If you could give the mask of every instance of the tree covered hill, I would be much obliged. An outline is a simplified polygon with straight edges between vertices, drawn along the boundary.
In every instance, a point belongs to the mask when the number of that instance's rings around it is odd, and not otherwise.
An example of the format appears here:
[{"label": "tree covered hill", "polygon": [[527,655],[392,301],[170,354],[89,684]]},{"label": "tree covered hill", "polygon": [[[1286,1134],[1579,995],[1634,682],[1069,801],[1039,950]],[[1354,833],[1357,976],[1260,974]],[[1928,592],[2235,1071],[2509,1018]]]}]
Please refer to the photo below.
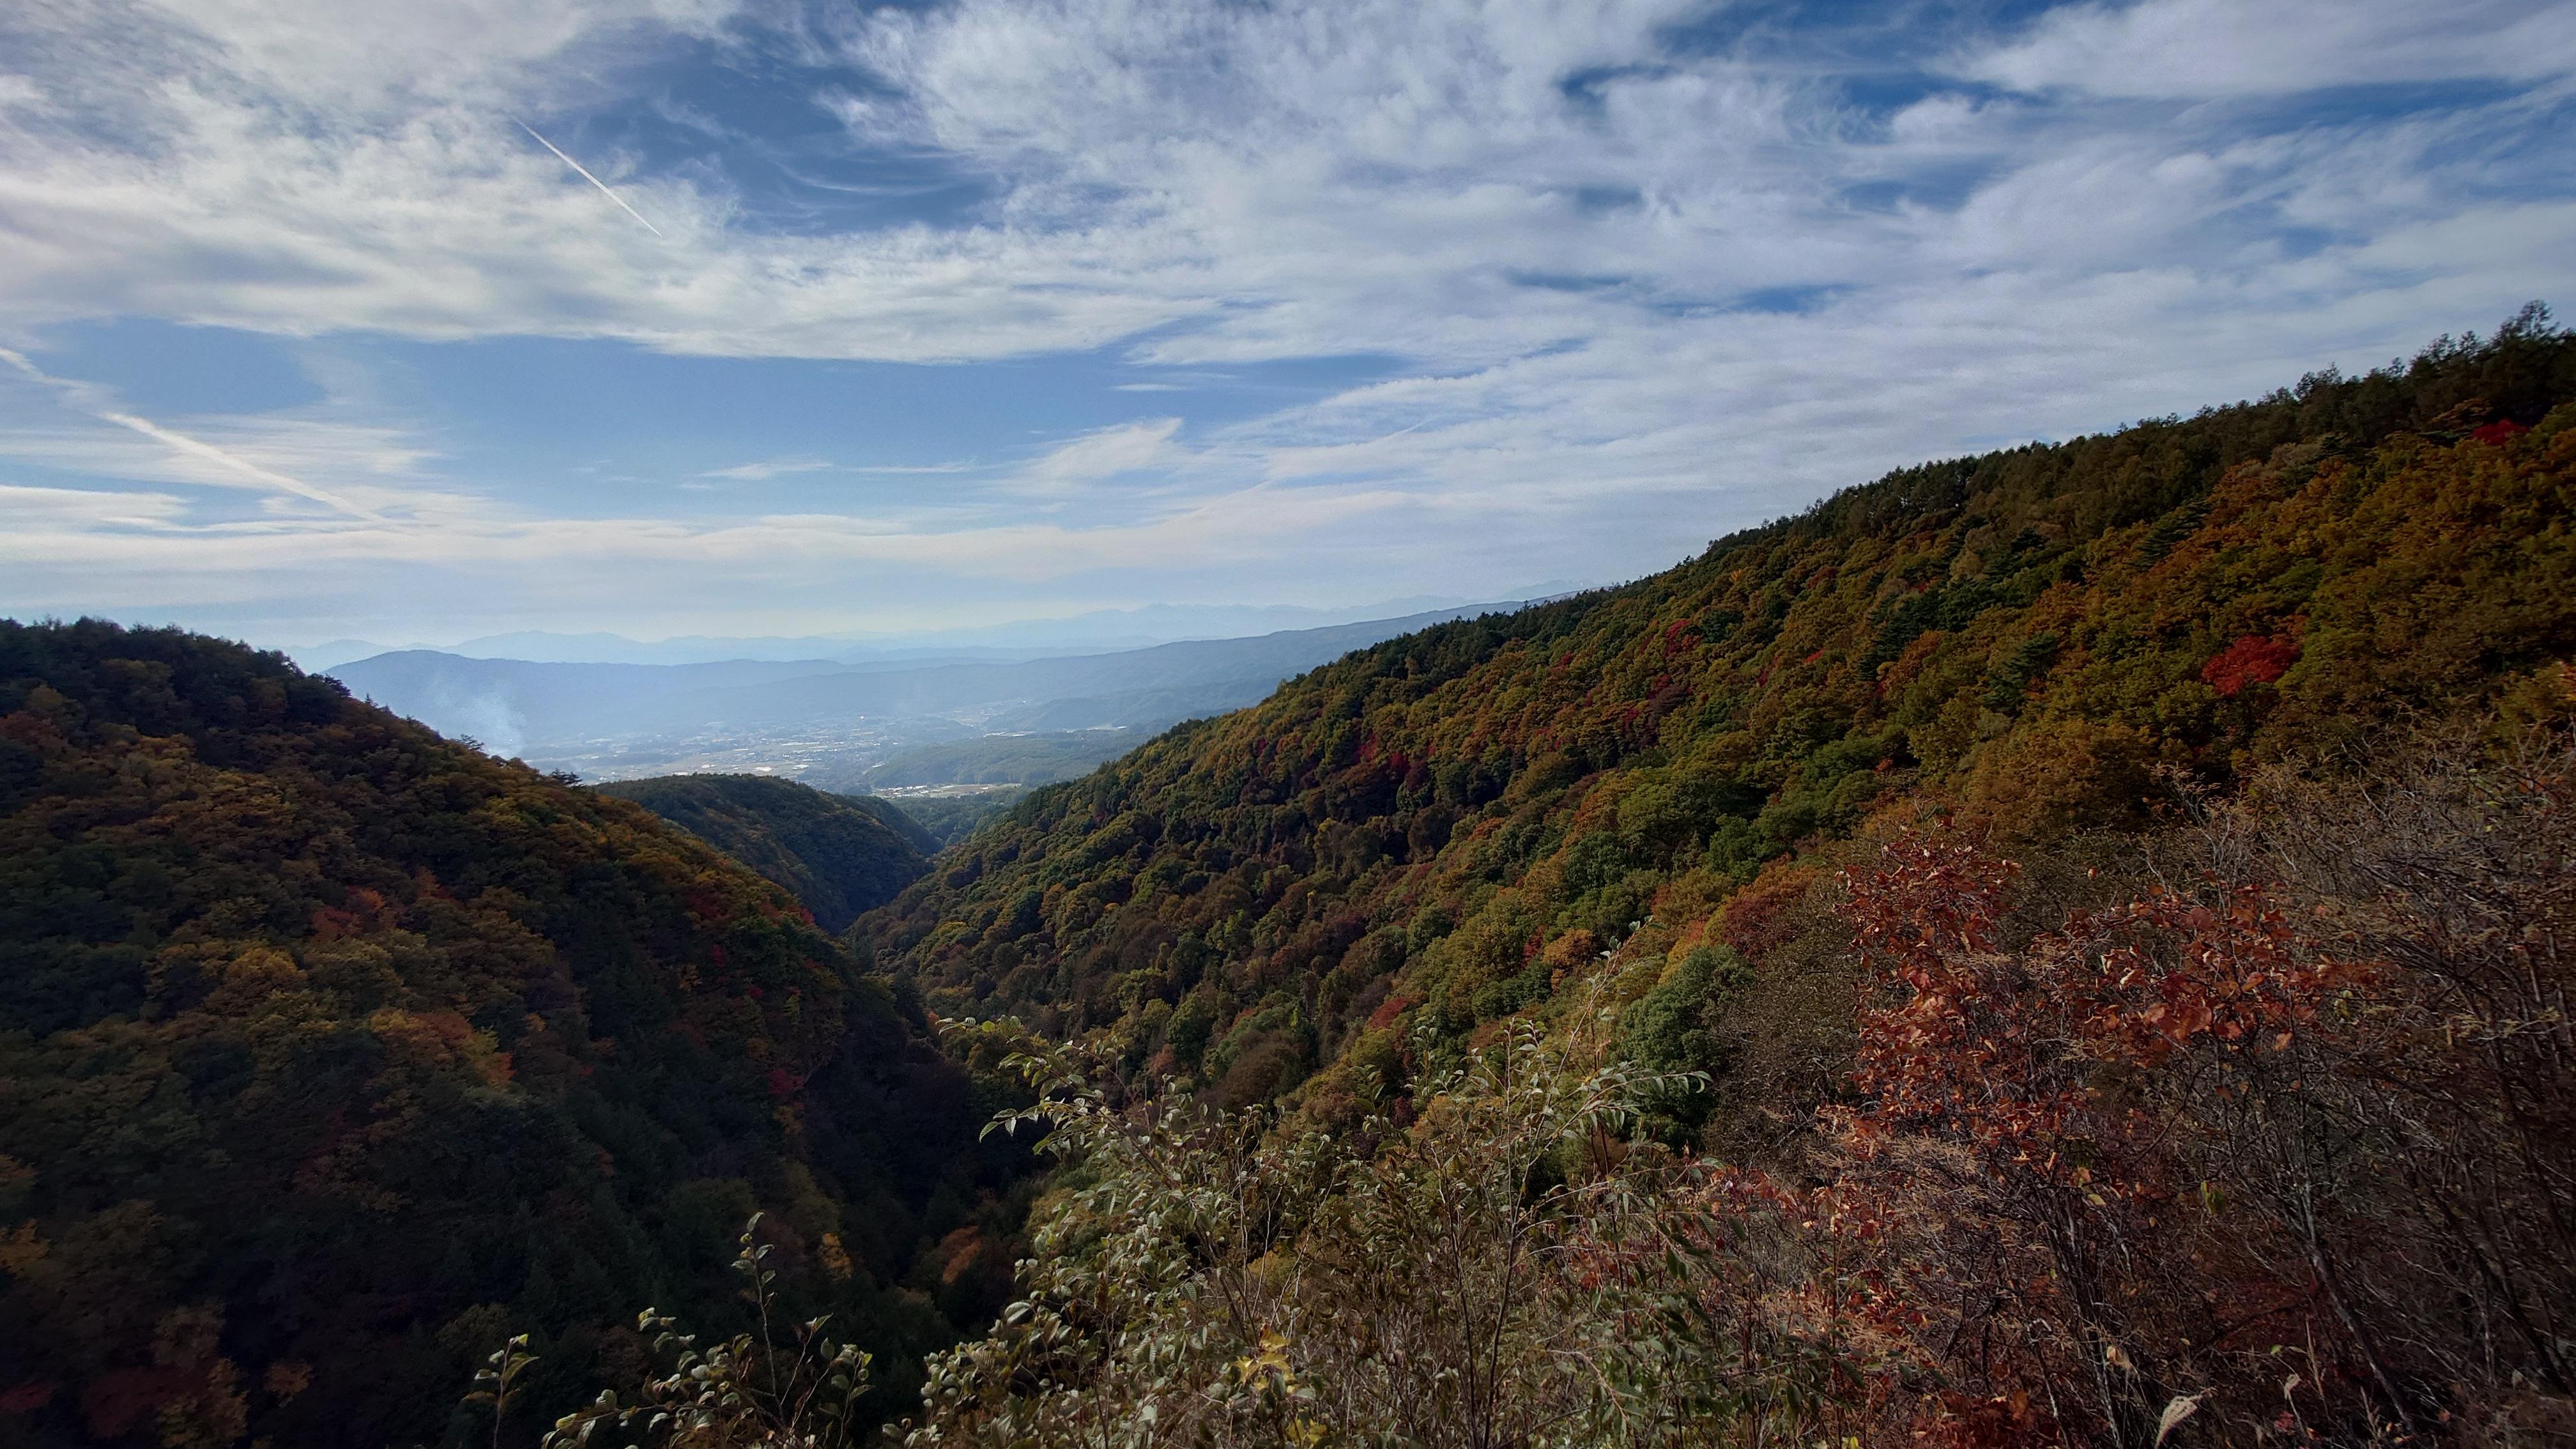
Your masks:
[{"label": "tree covered hill", "polygon": [[726,1266],[735,1232],[757,1206],[789,1299],[901,1365],[991,1314],[974,1278],[916,1266],[921,1246],[959,1229],[979,1191],[972,1131],[989,1108],[925,1036],[918,1010],[864,977],[787,893],[639,807],[488,758],[371,707],[274,656],[172,631],[0,622],[0,1411],[9,1443],[418,1444],[447,1436],[465,1375],[510,1332],[533,1333],[542,1360],[523,1392],[530,1409],[571,1407],[602,1370],[645,1352],[631,1325],[642,1304],[687,1305],[712,1329],[738,1320]]},{"label": "tree covered hill", "polygon": [[685,829],[787,890],[812,911],[817,926],[837,935],[860,915],[889,901],[926,870],[925,855],[938,847],[935,839],[890,804],[828,794],[791,780],[751,775],[686,775],[607,783],[596,787],[600,793],[628,800]]},{"label": "tree covered hill", "polygon": [[1055,1036],[1103,1028],[1130,1070],[1197,1084],[1231,1104],[1295,1092],[1330,1119],[1391,1080],[1410,1026],[1461,1035],[1545,1001],[1574,971],[1643,927],[1677,943],[1655,1050],[1668,1065],[1711,1065],[1712,1019],[1742,961],[1677,947],[1734,936],[1803,886],[1797,854],[1889,809],[1944,809],[2004,842],[2140,823],[2163,770],[2214,784],[2284,748],[2330,745],[2409,712],[2557,709],[2553,669],[2576,649],[2576,341],[2535,307],[2487,339],[2450,340],[2362,378],[2320,373],[2262,399],[2074,440],[1907,468],[1634,584],[1504,615],[1448,623],[1361,651],[1291,682],[1258,708],[1182,726],[1084,779],[1039,790],[861,927],[864,947],[945,1013],[1020,1016]]}]

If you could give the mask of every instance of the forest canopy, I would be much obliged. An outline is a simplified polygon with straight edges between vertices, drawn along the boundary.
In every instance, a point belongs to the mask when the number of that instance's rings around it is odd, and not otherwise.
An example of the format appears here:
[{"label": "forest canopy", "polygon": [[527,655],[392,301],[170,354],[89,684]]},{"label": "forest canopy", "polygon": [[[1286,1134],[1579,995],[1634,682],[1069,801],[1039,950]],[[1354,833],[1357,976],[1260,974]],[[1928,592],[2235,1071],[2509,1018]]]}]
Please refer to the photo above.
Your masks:
[{"label": "forest canopy", "polygon": [[2398,717],[2489,706],[2526,714],[2555,708],[2551,673],[2576,645],[2576,555],[2568,536],[2576,342],[2535,306],[2488,338],[2445,339],[2408,362],[2352,379],[2324,372],[2261,399],[2090,437],[1903,469],[1634,584],[1390,640],[1290,682],[1257,708],[1180,727],[1085,779],[1039,789],[862,927],[872,957],[948,1014],[1018,1014],[1051,1035],[1111,1030],[1133,1069],[1190,1082],[1235,1105],[1290,1095],[1339,1112],[1416,1021],[1461,1034],[1543,1003],[1564,973],[1648,927],[1692,931],[1731,896],[1740,915],[1797,879],[1796,857],[1901,801],[1938,798],[2009,840],[2143,826],[2170,770],[2216,788],[2289,749],[2345,745]]},{"label": "forest canopy", "polygon": [[925,856],[938,848],[938,840],[888,801],[832,795],[795,781],[754,775],[700,774],[603,783],[598,792],[634,802],[695,835],[784,888],[811,911],[819,928],[836,935],[860,915],[889,901],[927,869]]},{"label": "forest canopy", "polygon": [[182,633],[88,623],[0,627],[0,1346],[9,1430],[46,1442],[428,1443],[475,1421],[455,1404],[466,1374],[507,1334],[529,1333],[546,1351],[528,1402],[570,1408],[604,1364],[640,1352],[631,1317],[646,1300],[734,1322],[728,1244],[755,1207],[797,1304],[833,1310],[899,1384],[921,1354],[990,1316],[990,1290],[923,1251],[970,1225],[993,1161],[972,1144],[982,1105],[902,994],[861,975],[791,895],[642,809],[446,742],[272,656]]},{"label": "forest canopy", "polygon": [[[0,1275],[0,1421],[43,1442],[847,1444],[887,1423],[905,1443],[995,1445],[2553,1443],[2576,1431],[2569,933],[2576,928],[2576,340],[2539,310],[2361,377],[2322,373],[2251,403],[1898,471],[1636,583],[1392,639],[1293,680],[1256,708],[1181,726],[1082,779],[1042,787],[926,863],[900,819],[767,780],[633,786],[678,819],[437,739],[269,656],[172,631],[0,623]],[[836,944],[780,879],[840,910],[910,874]]]}]

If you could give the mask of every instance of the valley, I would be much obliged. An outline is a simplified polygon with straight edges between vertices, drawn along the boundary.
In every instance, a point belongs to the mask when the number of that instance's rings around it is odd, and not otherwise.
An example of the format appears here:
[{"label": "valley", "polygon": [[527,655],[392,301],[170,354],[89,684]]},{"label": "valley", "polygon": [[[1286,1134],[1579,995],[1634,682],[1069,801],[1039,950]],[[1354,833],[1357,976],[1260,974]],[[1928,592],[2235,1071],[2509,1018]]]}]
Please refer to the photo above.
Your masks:
[{"label": "valley", "polygon": [[1254,704],[1285,678],[1347,652],[1439,621],[1517,606],[1496,604],[1232,639],[1186,640],[1117,652],[993,658],[741,659],[669,664],[528,661],[415,650],[380,654],[338,665],[330,671],[362,697],[541,768],[607,781],[692,773],[767,773],[832,790],[959,783],[1036,784],[1081,774],[1179,720]]},{"label": "valley", "polygon": [[[2206,1412],[2213,1442],[2263,1444],[2282,1418],[2361,1444],[2389,1423],[2460,1424],[2459,1442],[2545,1442],[2560,1424],[2576,1082],[2564,1035],[2576,756],[2576,338],[2537,312],[2382,370],[2099,435],[1904,468],[1633,583],[1522,607],[1090,657],[858,672],[806,661],[590,666],[391,654],[324,676],[202,636],[93,623],[0,626],[0,1350],[27,1375],[1,1404],[44,1442],[459,1442],[686,1408],[694,1362],[737,1394],[732,1445],[804,1443],[812,1385],[839,1374],[832,1442],[1055,1444],[1156,1424],[1217,1442],[1774,1442],[2145,1443]],[[486,707],[528,738],[509,761],[352,696],[363,689],[424,715]],[[628,1327],[648,1305],[734,1335],[722,1371]],[[786,1312],[830,1315],[833,1349],[776,1337]],[[459,1399],[478,1361],[508,1396]]]}]

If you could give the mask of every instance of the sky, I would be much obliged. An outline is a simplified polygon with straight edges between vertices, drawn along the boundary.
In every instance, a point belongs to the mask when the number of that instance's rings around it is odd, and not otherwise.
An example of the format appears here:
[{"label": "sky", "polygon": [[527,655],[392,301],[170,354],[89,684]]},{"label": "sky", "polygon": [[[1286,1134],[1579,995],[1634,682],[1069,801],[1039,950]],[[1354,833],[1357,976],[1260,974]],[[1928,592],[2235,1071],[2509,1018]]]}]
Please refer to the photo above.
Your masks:
[{"label": "sky", "polygon": [[2330,364],[2357,371],[2543,299],[2576,308],[2576,4],[2509,0],[2142,0],[2138,3],[1706,3],[1702,0],[966,0],[897,6],[769,0],[14,0],[0,8],[0,614],[175,622],[268,644],[601,629],[633,637],[906,632],[1172,603],[1349,608],[1394,597],[1488,599],[1636,577],[1889,468],[2248,397]]}]

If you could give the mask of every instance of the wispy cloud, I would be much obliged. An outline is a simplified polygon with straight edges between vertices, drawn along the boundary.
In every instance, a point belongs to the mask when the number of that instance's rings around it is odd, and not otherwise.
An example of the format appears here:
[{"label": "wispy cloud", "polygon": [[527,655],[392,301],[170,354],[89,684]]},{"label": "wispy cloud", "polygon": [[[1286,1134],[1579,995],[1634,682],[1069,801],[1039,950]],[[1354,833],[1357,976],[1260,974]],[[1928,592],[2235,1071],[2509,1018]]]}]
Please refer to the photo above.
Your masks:
[{"label": "wispy cloud", "polygon": [[1017,472],[1016,485],[1037,494],[1066,494],[1088,484],[1096,484],[1152,470],[1177,461],[1183,453],[1172,441],[1183,424],[1179,417],[1146,420],[1092,432],[1058,444]]},{"label": "wispy cloud", "polygon": [[764,481],[783,475],[823,471],[835,466],[826,460],[807,455],[749,462],[707,471],[697,475],[702,478],[752,482]]},{"label": "wispy cloud", "polygon": [[[1298,589],[1383,597],[1386,575],[1466,597],[1508,580],[1630,575],[1880,468],[2003,436],[2066,435],[2253,391],[2328,360],[2358,366],[2565,289],[2576,244],[2576,7],[2479,0],[2438,8],[2397,0],[2150,0],[1985,14],[1972,7],[1792,8],[1759,25],[1701,0],[1277,0],[1076,5],[996,0],[868,9],[786,32],[723,0],[458,0],[373,10],[305,0],[121,1],[22,16],[0,100],[0,337],[28,350],[66,321],[137,315],[300,338],[545,336],[604,351],[938,364],[962,402],[875,458],[845,437],[752,430],[693,450],[686,517],[658,517],[631,486],[538,479],[510,493],[460,462],[391,491],[358,451],[412,447],[394,425],[296,442],[281,420],[174,416],[85,393],[86,432],[19,430],[0,454],[160,487],[227,486],[341,512],[195,525],[157,503],[99,505],[158,520],[152,538],[54,502],[3,494],[14,608],[24,600],[229,598],[263,589],[325,615],[392,577],[413,597],[589,628],[684,606],[675,629],[720,628],[722,613],[921,608],[1017,584],[1284,597]],[[835,512],[781,519],[762,481],[823,470],[879,479]],[[736,106],[738,74],[688,97],[681,66],[710,43],[784,76],[759,107]],[[818,99],[792,158],[738,152],[797,88]],[[510,115],[613,138],[615,190]],[[1266,392],[1244,379],[1369,357],[1366,384]],[[1084,389],[1033,385],[1029,358],[1091,367]],[[649,227],[610,224],[568,166]]]},{"label": "wispy cloud", "polygon": [[50,376],[20,353],[0,347],[0,360],[31,380],[57,392],[71,406],[96,419],[136,433],[185,458],[215,465],[218,479],[317,502],[352,517],[381,522],[376,512],[333,492],[261,464],[209,442],[122,410],[91,401],[94,390],[76,382]]},{"label": "wispy cloud", "polygon": [[2099,96],[2189,98],[2277,95],[2325,87],[2485,78],[2524,79],[2564,76],[2576,52],[2576,7],[2523,0],[2455,0],[2440,6],[2353,3],[2349,0],[2272,0],[2251,6],[2231,0],[2144,0],[2126,5],[2078,4],[2049,11],[2014,39],[1961,54],[1955,73],[2025,91],[2072,90]]}]

